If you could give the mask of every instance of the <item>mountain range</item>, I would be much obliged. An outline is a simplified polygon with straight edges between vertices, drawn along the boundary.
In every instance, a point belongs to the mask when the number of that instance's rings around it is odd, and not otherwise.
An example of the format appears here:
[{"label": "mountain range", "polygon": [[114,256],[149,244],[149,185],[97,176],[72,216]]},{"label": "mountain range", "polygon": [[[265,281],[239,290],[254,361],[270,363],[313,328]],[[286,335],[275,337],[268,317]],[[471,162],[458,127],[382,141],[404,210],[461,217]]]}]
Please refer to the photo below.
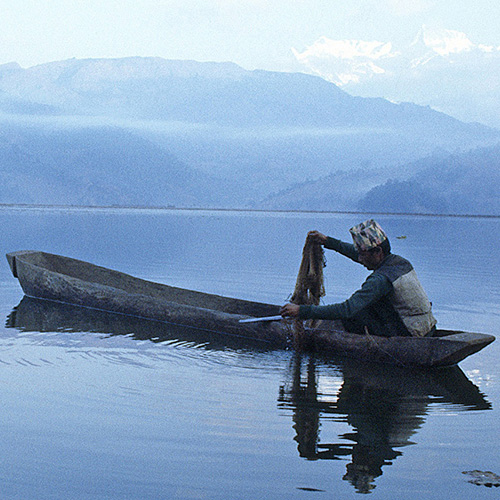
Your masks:
[{"label": "mountain range", "polygon": [[[24,69],[14,63],[0,67],[0,203],[56,203],[97,205],[192,206],[351,210],[366,207],[378,208],[388,195],[392,205],[403,207],[409,196],[398,183],[411,182],[407,190],[418,184],[425,190],[433,189],[422,183],[429,168],[439,177],[437,158],[461,158],[460,166],[451,159],[442,170],[466,172],[472,168],[467,156],[484,147],[484,154],[493,158],[477,168],[477,176],[488,176],[495,167],[496,145],[500,143],[500,131],[475,123],[465,123],[430,108],[407,103],[397,104],[378,98],[353,97],[332,83],[313,75],[246,70],[232,63],[203,63],[150,58],[65,60]],[[499,210],[484,203],[472,207],[468,201],[467,212],[487,213]],[[466,200],[470,186],[465,182],[454,187],[465,192],[457,199]],[[433,210],[461,210],[460,205],[435,205]]]},{"label": "mountain range", "polygon": [[500,47],[472,40],[467,34],[456,30],[423,26],[410,42],[396,45],[389,41],[349,39],[337,40],[322,36],[303,51],[294,50],[295,57],[305,71],[322,77],[337,84],[346,91],[359,96],[382,96],[395,101],[409,101],[423,105],[429,105],[461,120],[470,121],[476,120],[493,127],[500,128],[500,119],[497,111],[500,106]]}]

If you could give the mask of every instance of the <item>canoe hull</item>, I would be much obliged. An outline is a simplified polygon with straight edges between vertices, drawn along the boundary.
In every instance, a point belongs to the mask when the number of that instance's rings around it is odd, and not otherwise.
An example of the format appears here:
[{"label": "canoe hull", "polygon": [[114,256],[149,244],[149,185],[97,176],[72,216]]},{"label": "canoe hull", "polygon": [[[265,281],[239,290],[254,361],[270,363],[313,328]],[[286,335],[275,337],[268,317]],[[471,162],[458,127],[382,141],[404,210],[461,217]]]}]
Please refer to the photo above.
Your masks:
[{"label": "canoe hull", "polygon": [[[188,290],[143,280],[132,276],[71,258],[35,251],[21,251],[7,254],[7,258],[12,271],[27,296],[55,301],[158,321],[193,327],[221,334],[241,337],[264,342],[276,348],[287,348],[293,344],[293,322],[286,320],[267,322],[240,323],[241,319],[276,315],[279,311],[279,306],[248,301]],[[409,366],[413,365],[431,367],[454,365],[494,341],[495,337],[485,334],[461,332],[440,332],[444,336],[431,338],[399,337],[388,338],[352,334],[335,331],[331,322],[322,322],[313,329],[306,329],[300,345],[304,349],[325,353],[332,353],[372,361]]]},{"label": "canoe hull", "polygon": [[[147,281],[81,261],[39,252],[13,252],[7,256],[13,275],[17,277],[24,292],[27,296],[55,301],[158,321],[201,328],[223,334],[240,336],[267,342],[277,347],[287,347],[290,330],[279,322],[266,325],[257,323],[241,325],[238,320],[247,318],[253,314],[276,314],[280,311],[278,306],[250,302],[176,288]],[[208,305],[217,308],[202,307]]]}]

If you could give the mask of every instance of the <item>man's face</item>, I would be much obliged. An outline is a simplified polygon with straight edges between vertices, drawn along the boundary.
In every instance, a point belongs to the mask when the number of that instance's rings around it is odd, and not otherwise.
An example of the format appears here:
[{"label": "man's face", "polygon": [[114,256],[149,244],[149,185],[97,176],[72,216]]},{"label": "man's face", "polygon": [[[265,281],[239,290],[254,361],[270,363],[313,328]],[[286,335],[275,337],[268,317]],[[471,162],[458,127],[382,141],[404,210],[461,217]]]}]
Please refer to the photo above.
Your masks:
[{"label": "man's face", "polygon": [[384,256],[382,249],[380,247],[376,247],[366,251],[358,251],[358,261],[365,267],[370,270],[373,270],[377,268],[383,260]]}]

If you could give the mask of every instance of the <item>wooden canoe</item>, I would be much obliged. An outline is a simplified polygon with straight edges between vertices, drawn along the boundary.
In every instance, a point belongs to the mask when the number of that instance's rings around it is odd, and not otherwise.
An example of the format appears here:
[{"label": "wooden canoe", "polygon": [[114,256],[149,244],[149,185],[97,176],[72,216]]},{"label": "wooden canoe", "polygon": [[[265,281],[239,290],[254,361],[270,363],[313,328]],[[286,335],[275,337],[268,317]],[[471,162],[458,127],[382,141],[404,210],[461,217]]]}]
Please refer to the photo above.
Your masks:
[{"label": "wooden canoe", "polygon": [[[130,275],[71,258],[38,251],[19,251],[6,254],[13,275],[18,279],[25,294],[30,297],[55,301],[167,323],[192,327],[218,334],[261,341],[274,348],[289,348],[292,344],[294,323],[289,320],[241,323],[240,320],[278,315],[280,306],[226,297],[174,287],[137,278]],[[438,330],[435,337],[395,337],[389,338],[366,335],[359,335],[336,331],[331,322],[323,321],[313,328],[307,328],[300,348],[325,353],[334,353],[371,361],[410,366],[436,367],[454,365],[483,348],[495,340],[493,335],[446,330]]]}]

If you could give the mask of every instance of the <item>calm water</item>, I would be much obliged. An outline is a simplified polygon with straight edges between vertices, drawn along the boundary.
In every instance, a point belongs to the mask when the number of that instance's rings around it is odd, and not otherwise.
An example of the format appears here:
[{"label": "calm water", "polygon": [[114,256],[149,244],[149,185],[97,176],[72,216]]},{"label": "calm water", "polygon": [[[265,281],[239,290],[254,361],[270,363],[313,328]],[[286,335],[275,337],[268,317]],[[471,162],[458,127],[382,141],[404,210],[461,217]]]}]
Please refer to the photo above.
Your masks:
[{"label": "calm water", "polygon": [[[318,359],[285,351],[269,351],[261,346],[227,343],[210,334],[24,298],[5,261],[0,271],[2,325],[0,339],[0,440],[0,492],[5,499],[269,499],[355,498],[366,492],[374,499],[498,498],[500,489],[471,485],[462,471],[490,470],[500,475],[500,384],[498,364],[500,340],[460,364],[460,368],[429,373],[362,364],[342,359]],[[239,212],[21,209],[0,210],[3,233],[1,251],[36,249],[75,257],[159,282],[237,297],[283,303],[293,289],[306,231],[314,228],[348,240],[348,228],[366,217],[355,215],[243,213]],[[394,251],[411,259],[432,301],[440,326],[499,334],[500,306],[499,219],[479,219],[378,216],[378,220],[391,236]],[[354,291],[366,276],[366,270],[329,251],[326,272],[327,302],[340,300]]]}]

